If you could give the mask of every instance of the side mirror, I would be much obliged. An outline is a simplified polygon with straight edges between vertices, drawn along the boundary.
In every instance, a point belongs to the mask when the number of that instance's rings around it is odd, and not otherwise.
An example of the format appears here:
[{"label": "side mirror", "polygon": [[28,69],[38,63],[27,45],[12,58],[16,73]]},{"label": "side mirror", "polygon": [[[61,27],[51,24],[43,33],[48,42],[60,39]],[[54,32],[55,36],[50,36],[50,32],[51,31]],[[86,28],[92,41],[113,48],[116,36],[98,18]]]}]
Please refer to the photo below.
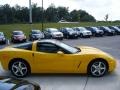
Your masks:
[{"label": "side mirror", "polygon": [[57,54],[63,55],[64,53],[62,51],[58,51]]}]

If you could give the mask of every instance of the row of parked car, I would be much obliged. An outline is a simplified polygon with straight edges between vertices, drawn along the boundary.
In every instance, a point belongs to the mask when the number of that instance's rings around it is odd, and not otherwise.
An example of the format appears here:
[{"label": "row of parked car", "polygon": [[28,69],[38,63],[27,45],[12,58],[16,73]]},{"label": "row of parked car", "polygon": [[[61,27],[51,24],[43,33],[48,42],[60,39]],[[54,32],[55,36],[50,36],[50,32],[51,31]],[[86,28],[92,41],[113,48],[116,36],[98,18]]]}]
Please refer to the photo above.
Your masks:
[{"label": "row of parked car", "polygon": [[[40,39],[45,39],[43,38],[50,39],[59,39],[61,40],[65,38],[67,39],[72,38],[86,37],[97,36],[112,35],[110,36],[115,35],[120,35],[120,26],[99,26],[97,27],[75,27],[71,28],[67,27],[60,28],[59,30],[55,28],[47,28],[43,31],[39,30],[31,30],[30,34],[29,35],[29,40],[32,41]],[[12,43],[21,42],[26,42],[27,39],[24,33],[22,32],[24,31],[16,30],[18,31],[13,31],[11,37],[11,41]],[[5,44],[7,39],[6,38],[3,32],[0,32],[0,43],[4,43]]]}]

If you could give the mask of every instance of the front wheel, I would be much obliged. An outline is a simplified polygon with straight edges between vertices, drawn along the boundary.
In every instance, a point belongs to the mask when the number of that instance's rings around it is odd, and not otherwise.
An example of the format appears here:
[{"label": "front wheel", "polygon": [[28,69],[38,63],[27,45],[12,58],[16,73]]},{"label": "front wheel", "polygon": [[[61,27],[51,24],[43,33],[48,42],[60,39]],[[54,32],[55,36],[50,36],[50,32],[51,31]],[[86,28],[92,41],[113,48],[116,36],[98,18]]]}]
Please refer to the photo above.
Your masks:
[{"label": "front wheel", "polygon": [[88,74],[89,74],[95,77],[100,77],[104,75],[108,72],[108,66],[106,62],[102,60],[98,60],[91,62],[88,67]]},{"label": "front wheel", "polygon": [[10,70],[13,75],[19,78],[20,77],[21,78],[27,76],[30,72],[30,67],[29,66],[25,61],[21,60],[14,60],[10,65]]}]

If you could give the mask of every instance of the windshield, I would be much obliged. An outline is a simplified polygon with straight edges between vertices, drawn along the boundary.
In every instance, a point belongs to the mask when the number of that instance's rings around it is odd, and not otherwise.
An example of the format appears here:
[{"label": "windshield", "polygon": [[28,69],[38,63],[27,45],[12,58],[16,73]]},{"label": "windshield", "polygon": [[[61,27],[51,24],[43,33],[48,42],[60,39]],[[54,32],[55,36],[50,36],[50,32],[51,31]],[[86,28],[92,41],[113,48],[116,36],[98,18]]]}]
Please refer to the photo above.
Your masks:
[{"label": "windshield", "polygon": [[5,35],[1,32],[0,31],[0,36],[4,36]]},{"label": "windshield", "polygon": [[66,28],[67,31],[74,31],[74,30],[70,28]]},{"label": "windshield", "polygon": [[35,30],[37,31],[32,31],[32,34],[40,34],[42,32],[39,30]]},{"label": "windshield", "polygon": [[35,90],[34,86],[31,84],[27,84],[29,85],[23,85],[19,87],[16,89],[14,90]]},{"label": "windshield", "polygon": [[98,28],[94,27],[92,27],[93,29],[98,30]]},{"label": "windshield", "polygon": [[11,46],[14,48],[22,49],[27,50],[32,50],[32,43],[30,41],[29,43],[25,43],[16,45]]},{"label": "windshield", "polygon": [[116,29],[119,31],[120,31],[120,29],[117,27],[113,27]]},{"label": "windshield", "polygon": [[111,31],[108,27],[104,27],[106,30]]},{"label": "windshield", "polygon": [[14,35],[23,35],[23,32],[19,31],[20,32],[13,32]]},{"label": "windshield", "polygon": [[51,33],[52,32],[58,32],[58,30],[56,29],[49,29]]},{"label": "windshield", "polygon": [[1,83],[0,81],[0,90],[10,90],[17,84],[9,83]]},{"label": "windshield", "polygon": [[86,29],[81,27],[77,28],[81,31],[85,31]]},{"label": "windshield", "polygon": [[59,46],[72,53],[72,54],[80,52],[80,49],[72,47],[68,45],[58,41],[57,43],[58,45]]}]

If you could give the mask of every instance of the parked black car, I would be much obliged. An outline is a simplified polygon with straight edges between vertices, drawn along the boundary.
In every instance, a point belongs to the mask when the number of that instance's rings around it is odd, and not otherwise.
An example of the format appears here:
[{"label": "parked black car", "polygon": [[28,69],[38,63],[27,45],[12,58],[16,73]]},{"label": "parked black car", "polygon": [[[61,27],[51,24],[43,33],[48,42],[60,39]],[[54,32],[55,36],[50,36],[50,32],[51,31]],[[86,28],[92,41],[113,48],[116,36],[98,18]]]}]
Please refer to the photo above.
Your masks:
[{"label": "parked black car", "polygon": [[0,44],[6,44],[6,38],[3,32],[0,32]]},{"label": "parked black car", "polygon": [[44,31],[45,38],[50,39],[58,39],[62,40],[63,38],[63,33],[61,33],[58,29],[54,28],[46,28]]},{"label": "parked black car", "polygon": [[77,38],[78,36],[77,32],[71,28],[65,27],[66,28],[61,28],[60,30],[63,34],[65,39],[66,37],[67,39],[70,38]]},{"label": "parked black car", "polygon": [[29,40],[32,41],[42,39],[44,38],[44,33],[42,31],[38,30],[32,30],[29,35]]},{"label": "parked black car", "polygon": [[114,26],[108,26],[109,28],[115,30],[115,33],[118,35],[120,35],[120,29],[118,27]]},{"label": "parked black car", "polygon": [[37,84],[32,82],[28,82],[30,81],[20,79],[8,77],[0,77],[0,90],[41,90],[40,86]]},{"label": "parked black car", "polygon": [[26,42],[26,38],[25,34],[21,31],[13,31],[12,33],[11,40],[13,43],[18,42]]},{"label": "parked black car", "polygon": [[99,29],[96,27],[84,27],[88,30],[91,31],[93,36],[103,36],[104,35],[104,31]]},{"label": "parked black car", "polygon": [[100,26],[96,28],[100,28],[99,29],[104,31],[104,35],[111,36],[115,35],[115,31],[105,26]]},{"label": "parked black car", "polygon": [[120,26],[115,26],[118,27],[120,30]]}]

